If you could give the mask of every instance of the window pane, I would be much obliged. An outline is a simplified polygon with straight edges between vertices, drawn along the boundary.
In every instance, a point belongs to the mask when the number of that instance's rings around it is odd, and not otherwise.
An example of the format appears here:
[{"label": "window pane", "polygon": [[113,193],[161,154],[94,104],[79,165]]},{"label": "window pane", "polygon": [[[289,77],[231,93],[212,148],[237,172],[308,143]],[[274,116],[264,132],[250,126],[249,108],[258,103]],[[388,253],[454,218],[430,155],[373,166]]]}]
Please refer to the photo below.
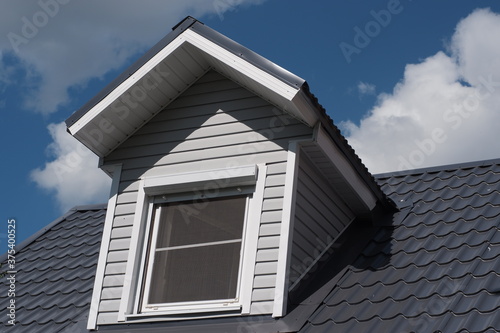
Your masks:
[{"label": "window pane", "polygon": [[156,247],[161,248],[236,239],[241,239],[246,201],[246,196],[241,196],[237,197],[227,197],[194,201],[177,202],[165,204],[162,209]]},{"label": "window pane", "polygon": [[160,251],[156,252],[148,303],[151,304],[177,302],[228,299],[236,298],[241,242],[204,246],[191,248]]}]

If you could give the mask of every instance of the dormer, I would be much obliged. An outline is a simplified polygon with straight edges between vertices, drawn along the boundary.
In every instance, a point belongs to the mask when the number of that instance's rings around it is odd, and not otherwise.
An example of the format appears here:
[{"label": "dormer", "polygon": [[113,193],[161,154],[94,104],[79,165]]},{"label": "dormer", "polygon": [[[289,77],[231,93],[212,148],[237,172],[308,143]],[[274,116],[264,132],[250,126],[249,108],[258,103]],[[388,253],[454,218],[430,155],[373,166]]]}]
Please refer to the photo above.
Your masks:
[{"label": "dormer", "polygon": [[262,315],[277,318],[287,314],[288,296],[301,285],[321,257],[331,249],[342,232],[355,220],[369,221],[375,211],[392,208],[390,203],[312,94],[304,80],[193,19],[188,17],[132,66],[66,121],[69,132],[100,157],[100,167],[113,178],[88,322],[88,329],[96,329],[100,326],[208,318]]}]

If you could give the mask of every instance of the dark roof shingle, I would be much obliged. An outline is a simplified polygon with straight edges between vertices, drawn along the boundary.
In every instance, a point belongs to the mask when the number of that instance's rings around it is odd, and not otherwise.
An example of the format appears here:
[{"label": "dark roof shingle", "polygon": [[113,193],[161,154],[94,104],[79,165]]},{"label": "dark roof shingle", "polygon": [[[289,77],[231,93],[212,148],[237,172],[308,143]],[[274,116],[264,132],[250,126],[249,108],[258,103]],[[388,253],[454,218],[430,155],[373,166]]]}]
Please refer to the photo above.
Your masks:
[{"label": "dark roof shingle", "polygon": [[[370,227],[362,243],[358,233],[348,234],[339,249],[346,244],[350,250],[360,248],[348,265],[328,275],[322,267],[312,279],[313,283],[321,281],[311,296],[303,301],[285,317],[274,321],[269,317],[256,325],[250,317],[232,319],[224,318],[182,323],[179,328],[173,323],[155,323],[159,332],[167,326],[174,331],[198,330],[202,324],[204,331],[229,331],[244,324],[247,332],[299,331],[304,333],[353,332],[493,332],[500,330],[500,249],[500,161],[489,161],[458,167],[445,167],[378,176],[377,180],[385,192],[402,207],[389,224]],[[86,332],[86,324],[105,213],[105,205],[75,208],[17,250],[16,315],[17,323],[15,327],[0,326],[1,332]],[[8,303],[6,282],[3,278],[0,294],[0,306],[5,309]],[[134,327],[139,331],[144,329],[152,331],[154,327],[145,324]],[[122,325],[102,328],[121,331]],[[338,261],[334,255],[329,263]],[[5,264],[5,255],[0,261]],[[347,256],[343,251],[340,258]]]},{"label": "dark roof shingle", "polygon": [[[66,329],[73,333],[86,332],[86,324],[93,287],[95,272],[99,254],[100,243],[105,216],[105,205],[78,207],[69,211],[66,215],[57,220],[35,237],[16,248],[15,298],[8,297],[8,285],[5,276],[0,285],[0,307],[5,310],[11,299],[15,299],[16,311],[16,326],[7,326],[7,320],[2,320],[1,332],[61,332]],[[1,260],[3,273],[6,269],[6,259],[4,255]]]},{"label": "dark roof shingle", "polygon": [[399,224],[381,227],[306,323],[301,332],[314,333],[335,331],[342,332],[487,332],[500,330],[500,259],[500,161],[495,161],[487,165],[479,163],[457,168],[446,167],[395,174],[378,176],[378,181],[384,191],[396,202],[409,204],[409,213]]}]

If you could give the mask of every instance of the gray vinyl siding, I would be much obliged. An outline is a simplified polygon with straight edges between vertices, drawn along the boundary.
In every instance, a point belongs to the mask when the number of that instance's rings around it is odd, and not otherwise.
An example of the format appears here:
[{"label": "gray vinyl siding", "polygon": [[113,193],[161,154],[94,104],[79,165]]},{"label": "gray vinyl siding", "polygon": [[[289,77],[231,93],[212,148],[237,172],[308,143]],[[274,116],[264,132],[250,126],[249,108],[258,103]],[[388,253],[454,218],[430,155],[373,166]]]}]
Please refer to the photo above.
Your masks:
[{"label": "gray vinyl siding", "polygon": [[292,246],[292,254],[290,268],[290,287],[309,269],[322,253],[352,220],[354,216],[353,212],[345,205],[343,201],[320,173],[319,169],[315,167],[306,155],[302,153],[299,159],[299,167],[297,183],[294,228]]},{"label": "gray vinyl siding", "polygon": [[286,162],[268,164],[262,212],[261,223],[259,231],[259,237],[252,297],[251,314],[272,313],[275,288],[281,225],[281,217],[284,193],[286,168]]},{"label": "gray vinyl siding", "polygon": [[253,165],[262,163],[267,165],[266,183],[260,229],[251,308],[252,313],[272,313],[278,255],[279,240],[288,144],[290,140],[312,138],[312,129],[293,118],[286,116],[272,105],[214,71],[205,75],[182,95],[135,133],[105,159],[104,164],[122,163],[122,170],[110,244],[98,317],[98,324],[116,323],[128,255],[140,177],[164,175],[237,166]]}]

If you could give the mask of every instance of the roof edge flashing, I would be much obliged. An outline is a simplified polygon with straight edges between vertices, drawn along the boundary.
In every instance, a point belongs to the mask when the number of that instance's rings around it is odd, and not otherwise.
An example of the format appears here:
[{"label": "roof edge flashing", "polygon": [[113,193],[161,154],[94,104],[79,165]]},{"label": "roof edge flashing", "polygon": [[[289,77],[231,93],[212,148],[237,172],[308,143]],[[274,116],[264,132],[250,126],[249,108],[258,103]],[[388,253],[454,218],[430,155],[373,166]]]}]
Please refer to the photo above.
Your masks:
[{"label": "roof edge flashing", "polygon": [[[203,23],[199,21],[195,18],[189,15],[182,20],[178,23],[172,27],[172,31],[174,31],[179,28],[180,29],[184,30],[188,28],[192,25],[196,23],[200,23],[200,24],[204,25]],[[188,25],[184,29],[181,27]]]},{"label": "roof edge flashing", "polygon": [[237,56],[258,68],[297,89],[300,89],[305,82],[305,80],[257,53],[215,30],[203,24],[191,26],[193,31]]}]

